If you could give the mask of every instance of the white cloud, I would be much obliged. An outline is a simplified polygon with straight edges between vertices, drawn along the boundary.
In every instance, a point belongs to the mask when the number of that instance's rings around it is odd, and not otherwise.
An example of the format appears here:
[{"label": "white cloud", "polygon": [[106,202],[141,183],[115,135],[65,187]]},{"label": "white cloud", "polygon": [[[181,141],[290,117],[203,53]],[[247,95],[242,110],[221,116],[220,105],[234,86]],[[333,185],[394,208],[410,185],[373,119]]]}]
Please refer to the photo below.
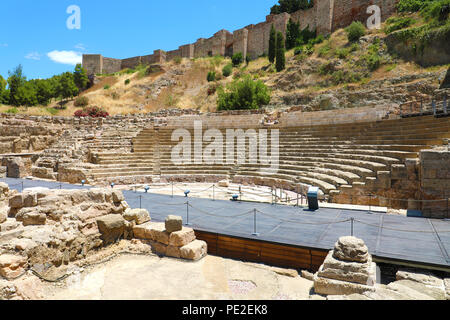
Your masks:
[{"label": "white cloud", "polygon": [[8,44],[6,43],[0,43],[0,47],[8,47]]},{"label": "white cloud", "polygon": [[77,49],[79,50],[84,51],[86,50],[86,49],[85,45],[81,43],[78,44],[73,47]]},{"label": "white cloud", "polygon": [[32,52],[28,54],[24,57],[27,59],[34,60],[39,60],[41,59],[41,55],[37,52]]},{"label": "white cloud", "polygon": [[75,65],[82,62],[82,55],[80,52],[72,51],[61,51],[55,50],[50,52],[46,55],[53,61],[62,64]]}]

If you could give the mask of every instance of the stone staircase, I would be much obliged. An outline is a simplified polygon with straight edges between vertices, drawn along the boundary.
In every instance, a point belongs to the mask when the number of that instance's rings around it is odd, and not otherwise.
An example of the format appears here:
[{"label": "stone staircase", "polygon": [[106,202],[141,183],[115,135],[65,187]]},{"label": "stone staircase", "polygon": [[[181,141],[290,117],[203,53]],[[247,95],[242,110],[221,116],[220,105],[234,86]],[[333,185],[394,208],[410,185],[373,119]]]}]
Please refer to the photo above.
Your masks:
[{"label": "stone staircase", "polygon": [[[367,123],[338,124],[282,128],[272,127],[280,130],[279,161],[279,171],[271,172],[270,165],[225,163],[208,163],[206,158],[202,164],[176,164],[172,162],[172,148],[180,143],[171,139],[174,128],[167,127],[143,129],[132,141],[132,152],[100,152],[96,158],[96,167],[89,171],[90,176],[96,181],[125,181],[129,182],[151,181],[155,178],[163,178],[168,181],[216,182],[222,179],[230,179],[236,183],[274,186],[304,193],[309,186],[318,186],[326,198],[339,195],[343,189],[347,191],[355,186],[360,189],[366,184],[372,186],[382,180],[382,176],[389,174],[395,165],[396,171],[405,167],[406,159],[417,159],[420,151],[436,145],[443,145],[450,137],[450,118],[436,118],[430,115],[416,118],[393,119]],[[191,134],[191,150],[194,155],[193,129],[187,129]],[[248,138],[245,150],[239,150],[235,141],[235,154],[239,152],[248,152]],[[203,140],[203,149],[211,143]],[[272,145],[268,144],[268,154],[270,155]],[[221,129],[225,141],[226,129]],[[101,149],[103,144],[97,144]]]}]

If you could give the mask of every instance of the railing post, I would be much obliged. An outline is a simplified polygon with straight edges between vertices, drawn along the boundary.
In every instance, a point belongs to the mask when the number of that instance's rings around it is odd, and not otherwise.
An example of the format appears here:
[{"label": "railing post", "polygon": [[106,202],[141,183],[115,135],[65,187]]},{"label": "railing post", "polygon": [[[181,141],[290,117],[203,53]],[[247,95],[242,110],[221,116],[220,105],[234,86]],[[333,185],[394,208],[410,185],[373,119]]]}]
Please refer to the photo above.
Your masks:
[{"label": "railing post", "polygon": [[24,188],[24,183],[22,180],[21,185],[21,192],[23,192]]},{"label": "railing post", "polygon": [[213,201],[215,201],[215,184],[213,184]]},{"label": "railing post", "polygon": [[242,200],[242,186],[239,186],[239,196],[241,202]]},{"label": "railing post", "polygon": [[353,238],[354,234],[354,219],[352,216],[351,221],[351,235]]},{"label": "railing post", "polygon": [[140,195],[139,198],[140,205],[140,209],[142,209],[142,195]]},{"label": "railing post", "polygon": [[259,233],[257,233],[257,211],[258,210],[254,209],[254,231],[252,235],[255,236],[259,236]]},{"label": "railing post", "polygon": [[421,98],[420,110],[421,116],[423,113],[423,98]]},{"label": "railing post", "polygon": [[435,117],[437,115],[436,108],[436,104],[435,100],[432,100],[432,104],[433,114]]},{"label": "railing post", "polygon": [[188,226],[192,225],[189,223],[189,201],[186,202],[187,208],[186,206],[187,212],[187,221],[186,225]]},{"label": "railing post", "polygon": [[172,190],[172,199],[174,196],[174,184],[172,180],[171,184]]}]

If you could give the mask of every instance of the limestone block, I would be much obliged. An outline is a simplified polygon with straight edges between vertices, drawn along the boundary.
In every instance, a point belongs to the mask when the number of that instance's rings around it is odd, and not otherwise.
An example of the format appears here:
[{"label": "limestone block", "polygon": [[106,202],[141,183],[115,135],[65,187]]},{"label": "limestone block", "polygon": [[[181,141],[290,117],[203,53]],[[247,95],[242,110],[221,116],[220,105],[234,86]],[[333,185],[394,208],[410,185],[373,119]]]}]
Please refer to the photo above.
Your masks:
[{"label": "limestone block", "polygon": [[201,259],[207,255],[207,243],[203,241],[199,240],[196,240],[185,246],[181,247],[180,252],[181,254],[181,258],[189,260],[193,260],[196,261]]},{"label": "limestone block", "polygon": [[153,242],[152,245],[152,249],[157,253],[162,255],[166,255],[168,247],[167,245],[157,242]]},{"label": "limestone block", "polygon": [[149,223],[145,223],[147,224],[137,225],[133,227],[133,232],[134,238],[145,240],[153,240],[151,235],[150,228],[149,229],[150,224]]},{"label": "limestone block", "polygon": [[228,180],[222,180],[220,181],[219,181],[218,185],[219,187],[228,188],[230,184]]},{"label": "limestone block", "polygon": [[176,258],[180,258],[181,256],[181,252],[180,247],[168,245],[170,246],[167,247],[166,256]]},{"label": "limestone block", "polygon": [[438,287],[434,286],[425,285],[425,284],[414,281],[408,280],[401,280],[394,282],[396,286],[396,287],[401,286],[407,287],[420,293],[428,296],[434,299],[435,300],[446,300],[446,295],[445,288],[443,285]]},{"label": "limestone block", "polygon": [[196,239],[195,233],[193,229],[188,228],[184,228],[180,231],[177,231],[170,234],[169,243],[170,246],[181,247],[182,247],[190,243]]},{"label": "limestone block", "polygon": [[375,285],[376,281],[376,264],[372,263],[371,259],[365,263],[350,262],[342,261],[333,258],[333,254],[334,253],[330,252],[326,259],[324,263],[319,270],[318,275],[320,277],[357,283],[371,286]]},{"label": "limestone block", "polygon": [[181,231],[183,227],[182,224],[182,218],[178,216],[170,215],[166,218],[165,223],[165,228],[168,233],[176,232],[177,231]]},{"label": "limestone block", "polygon": [[340,260],[349,261],[359,262],[364,263],[368,261],[369,254],[368,249],[363,240],[353,237],[341,237],[335,245],[333,257]]},{"label": "limestone block", "polygon": [[[411,288],[413,287],[409,285],[414,282],[407,280],[401,280],[401,281],[397,281],[389,284],[387,287],[388,289],[399,293],[403,295],[407,296],[411,299],[416,300],[433,300],[435,299],[428,295],[416,290],[416,288]],[[403,281],[409,281],[408,285],[404,282]]]},{"label": "limestone block", "polygon": [[105,244],[113,243],[122,237],[125,231],[125,225],[126,219],[125,221],[121,215],[110,214],[99,218],[98,217],[97,222],[98,228],[102,236],[101,237]]},{"label": "limestone block", "polygon": [[133,221],[138,225],[148,222],[151,220],[149,212],[145,209],[127,209],[123,215],[124,218],[128,221]]},{"label": "limestone block", "polygon": [[22,221],[22,222],[24,226],[35,225],[45,225],[46,223],[46,215],[42,213],[36,212],[26,212],[21,216],[21,220],[18,219],[18,221]]},{"label": "limestone block", "polygon": [[18,222],[15,220],[17,219],[12,218],[8,219],[0,224],[0,232],[4,232],[13,230],[17,228],[22,224]]},{"label": "limestone block", "polygon": [[1,276],[9,280],[16,278],[23,274],[25,270],[27,263],[27,259],[26,257],[8,254],[2,254],[0,257],[0,276]]},{"label": "limestone block", "polygon": [[314,274],[311,273],[305,270],[302,270],[301,273],[302,278],[304,278],[311,281],[314,281]]},{"label": "limestone block", "polygon": [[6,178],[7,174],[7,167],[5,166],[0,166],[0,178]]},{"label": "limestone block", "polygon": [[35,193],[24,193],[23,196],[23,206],[26,207],[33,207],[37,206],[38,202],[37,198],[37,194]]},{"label": "limestone block", "polygon": [[119,203],[126,200],[125,199],[125,198],[122,192],[118,190],[114,190],[113,192],[112,190],[112,198],[114,203]]},{"label": "limestone block", "polygon": [[318,277],[317,274],[314,278],[314,291],[319,294],[326,295],[350,295],[355,293],[362,294],[365,292],[370,291],[372,292],[376,290],[374,286],[370,286],[338,280]]},{"label": "limestone block", "polygon": [[396,274],[396,280],[409,280],[424,284],[425,285],[440,287],[444,286],[443,285],[443,280],[435,276],[430,272],[416,272],[413,270],[405,269],[401,269],[403,270],[399,270]]},{"label": "limestone block", "polygon": [[444,281],[445,288],[446,292],[446,300],[450,300],[450,278],[446,278]]},{"label": "limestone block", "polygon": [[0,207],[0,224],[1,224],[7,221],[9,208],[7,207]]},{"label": "limestone block", "polygon": [[24,205],[23,199],[23,195],[21,194],[17,194],[9,199],[9,206],[12,208],[22,208]]}]

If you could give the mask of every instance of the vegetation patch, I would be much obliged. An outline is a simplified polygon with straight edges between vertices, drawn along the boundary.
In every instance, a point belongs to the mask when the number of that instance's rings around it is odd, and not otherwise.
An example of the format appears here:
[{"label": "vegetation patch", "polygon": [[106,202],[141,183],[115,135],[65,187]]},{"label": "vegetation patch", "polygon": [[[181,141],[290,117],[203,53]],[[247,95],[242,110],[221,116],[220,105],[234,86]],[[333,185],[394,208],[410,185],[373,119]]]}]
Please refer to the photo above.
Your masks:
[{"label": "vegetation patch", "polygon": [[218,101],[217,99],[218,110],[234,110],[253,109],[257,109],[270,103],[270,91],[264,83],[259,80],[255,81],[248,75],[241,80],[236,80],[226,86],[226,88],[219,87],[218,90]]}]

